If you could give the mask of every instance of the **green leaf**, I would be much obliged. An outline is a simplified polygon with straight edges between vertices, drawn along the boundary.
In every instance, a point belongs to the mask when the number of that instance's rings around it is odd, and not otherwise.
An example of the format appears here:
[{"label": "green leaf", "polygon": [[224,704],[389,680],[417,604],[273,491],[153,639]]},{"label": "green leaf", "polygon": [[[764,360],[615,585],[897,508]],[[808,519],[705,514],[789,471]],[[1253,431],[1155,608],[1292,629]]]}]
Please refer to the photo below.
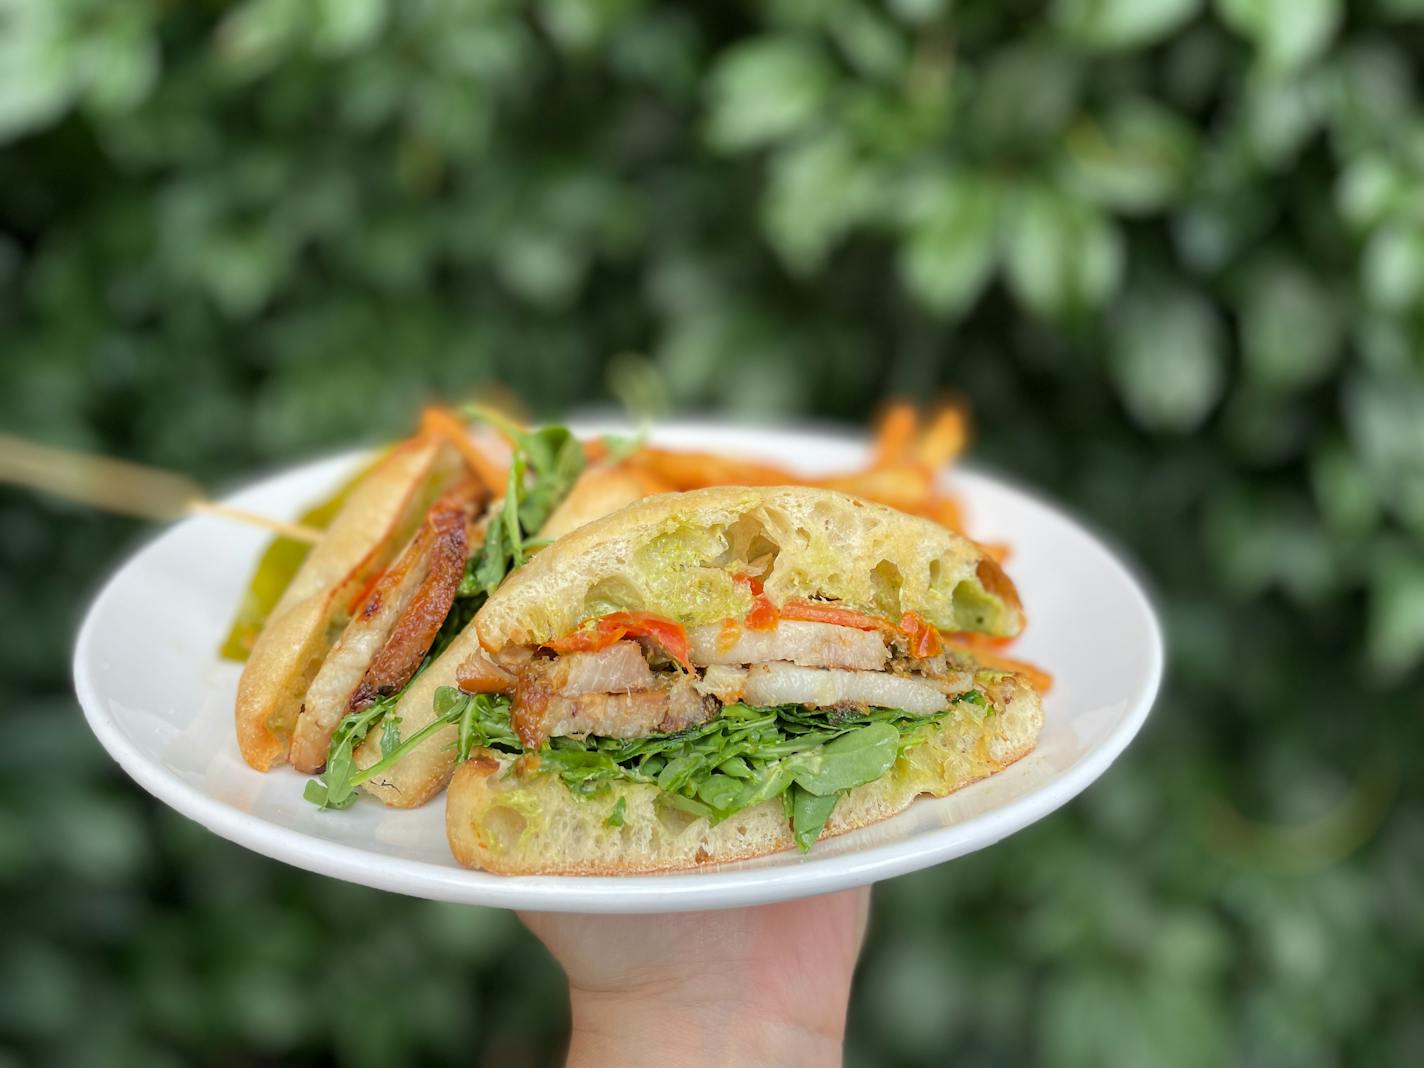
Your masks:
[{"label": "green leaf", "polygon": [[[527,558],[526,543],[541,528],[584,470],[585,460],[582,445],[566,427],[552,424],[533,431],[524,431],[495,410],[471,404],[462,410],[468,420],[490,424],[515,443],[504,499],[498,515],[487,525],[485,540],[479,551],[470,557],[457,594],[464,597],[492,594],[512,569],[522,565]],[[532,472],[532,482],[525,477]]]},{"label": "green leaf", "polygon": [[377,39],[387,15],[386,0],[317,0],[318,21],[314,41],[319,50],[330,55],[346,55],[364,48]]},{"label": "green leaf", "polygon": [[1110,352],[1110,368],[1118,391],[1136,423],[1148,429],[1183,433],[1197,428],[1216,405],[1225,384],[1224,332],[1210,305],[1186,289],[1151,287],[1132,293],[1116,314],[1117,327]]},{"label": "green leaf", "polygon": [[708,776],[697,785],[697,797],[715,810],[724,810],[733,805],[742,792],[743,787],[739,779],[721,773]]},{"label": "green leaf", "polygon": [[70,106],[78,91],[77,59],[61,7],[57,4],[9,4],[0,16],[4,29],[0,34],[0,143],[48,125],[58,119]]},{"label": "green leaf", "polygon": [[967,138],[957,134],[956,141],[967,140],[987,154],[1038,155],[1046,145],[1055,145],[1076,112],[1086,71],[1070,51],[1039,37],[996,50],[981,67],[977,81],[968,90],[968,109],[965,117]]},{"label": "green leaf", "polygon": [[1320,127],[1325,114],[1326,88],[1315,72],[1308,71],[1290,76],[1265,76],[1248,80],[1240,111],[1243,131],[1255,159],[1276,170],[1292,165]]},{"label": "green leaf", "polygon": [[878,779],[893,766],[899,752],[900,732],[890,723],[873,723],[855,729],[793,760],[794,780],[800,788],[818,796],[834,794]]},{"label": "green leaf", "polygon": [[763,222],[772,245],[792,272],[805,276],[821,266],[825,258],[840,238],[868,217],[878,202],[880,182],[872,167],[859,156],[849,139],[838,132],[791,144],[777,153],[772,163],[770,178],[763,209]]},{"label": "green leaf", "polygon": [[1258,266],[1249,279],[1241,312],[1241,343],[1246,371],[1257,384],[1268,390],[1286,392],[1306,388],[1320,382],[1334,369],[1343,348],[1344,316],[1334,294],[1302,268],[1287,261],[1272,261]]},{"label": "green leaf", "polygon": [[1005,267],[1008,283],[1017,297],[1031,311],[1046,318],[1071,319],[1099,308],[1119,288],[1124,256],[1121,237],[1111,221],[1093,206],[1039,186],[1022,192],[1006,210],[1010,219]]},{"label": "green leaf", "polygon": [[400,717],[393,714],[388,714],[382,719],[380,744],[382,752],[392,752],[401,745],[400,723]]},{"label": "green leaf", "polygon": [[1167,109],[1140,97],[1115,104],[1100,120],[1084,119],[1074,125],[1066,140],[1069,181],[1088,198],[1101,205],[1127,214],[1157,211],[1173,202],[1182,190],[1193,166],[1196,135],[1190,126]]},{"label": "green leaf", "polygon": [[617,828],[624,826],[626,799],[622,796],[618,796],[608,815],[603,822],[604,827]]},{"label": "green leaf", "polygon": [[1410,179],[1390,159],[1380,155],[1365,155],[1349,162],[1338,178],[1335,189],[1337,210],[1346,222],[1358,232],[1365,232],[1381,222],[1406,203],[1410,188]]},{"label": "green leaf", "polygon": [[786,36],[764,36],[734,46],[722,54],[710,76],[710,112],[707,135],[714,146],[728,152],[758,147],[784,138],[805,128],[821,116],[833,86],[833,73],[823,51],[807,40]]},{"label": "green leaf", "polygon": [[1343,12],[1340,0],[1216,0],[1217,12],[1225,23],[1252,41],[1263,65],[1272,70],[1292,70],[1318,57],[1327,48],[1339,25]]},{"label": "green leaf", "polygon": [[1160,41],[1177,30],[1201,9],[1201,0],[1056,0],[1051,13],[1054,22],[1071,41],[1092,49],[1105,51],[1138,48]]},{"label": "green leaf", "polygon": [[978,298],[992,274],[999,253],[999,199],[991,181],[972,174],[948,172],[914,182],[906,198],[904,228],[898,263],[905,286],[926,308],[943,316],[957,316],[967,310]]},{"label": "green leaf", "polygon": [[808,852],[823,830],[834,808],[842,796],[841,792],[818,795],[798,787],[793,787],[791,793],[791,819],[793,836],[798,849],[802,852]]},{"label": "green leaf", "polygon": [[1365,247],[1361,267],[1361,278],[1365,295],[1379,308],[1390,311],[1401,311],[1415,306],[1424,296],[1424,226],[1400,222],[1381,226],[1370,238]]},{"label": "green leaf", "polygon": [[1391,677],[1397,677],[1424,660],[1424,559],[1418,553],[1395,549],[1378,555],[1371,574],[1369,628],[1368,640],[1370,656],[1377,670]]},{"label": "green leaf", "polygon": [[1374,529],[1379,519],[1380,505],[1370,474],[1341,440],[1331,440],[1320,445],[1313,454],[1310,473],[1315,498],[1322,514],[1330,525],[1347,536],[1358,536]]}]

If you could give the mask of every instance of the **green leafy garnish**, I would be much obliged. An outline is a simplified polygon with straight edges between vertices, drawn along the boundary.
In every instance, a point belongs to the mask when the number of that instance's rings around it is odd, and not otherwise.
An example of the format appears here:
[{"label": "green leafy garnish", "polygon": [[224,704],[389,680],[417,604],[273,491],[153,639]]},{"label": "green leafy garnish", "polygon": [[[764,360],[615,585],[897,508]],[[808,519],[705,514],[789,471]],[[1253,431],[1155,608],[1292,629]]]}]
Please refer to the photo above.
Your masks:
[{"label": "green leafy garnish", "polygon": [[[759,708],[733,703],[711,721],[681,732],[629,739],[560,737],[549,739],[539,751],[538,772],[557,775],[574,794],[590,798],[606,794],[615,783],[628,782],[657,786],[660,804],[716,823],[763,802],[780,799],[799,848],[807,851],[822,832],[838,799],[851,789],[881,778],[906,750],[926,740],[926,728],[942,720],[949,710],[920,716],[893,708],[848,713],[817,711],[797,705]],[[485,745],[512,754],[524,752],[509,723],[509,698],[489,696],[473,718]],[[616,801],[612,812],[622,817]]]},{"label": "green leafy garnish", "polygon": [[824,795],[817,795],[797,785],[792,787],[787,794],[791,799],[791,822],[794,840],[802,852],[808,851],[820,835],[832,811],[842,795],[843,791],[834,792]]},{"label": "green leafy garnish", "polygon": [[445,726],[457,724],[456,759],[463,763],[475,747],[498,747],[508,751],[518,751],[520,742],[509,724],[509,699],[488,694],[468,695],[454,687],[439,687],[434,697],[435,719],[407,737],[401,739],[398,729],[399,719],[391,715],[382,726],[382,755],[380,760],[363,769],[355,768],[353,754],[374,723],[389,712],[397,697],[383,698],[369,708],[347,716],[338,727],[326,770],[320,779],[308,782],[304,797],[323,808],[344,808],[355,800],[355,787],[384,773],[407,753]]},{"label": "green leafy garnish", "polygon": [[615,828],[622,827],[624,824],[626,798],[620,796],[615,802],[609,814],[603,822],[605,827]]},{"label": "green leafy garnish", "polygon": [[354,761],[354,752],[372,728],[396,704],[396,697],[379,698],[366,708],[349,714],[341,720],[332,738],[325,770],[320,778],[309,781],[304,790],[305,799],[324,808],[336,809],[345,808],[354,801],[357,771]]},{"label": "green leafy garnish", "polygon": [[497,412],[474,404],[461,410],[469,420],[489,424],[515,444],[505,496],[499,515],[489,523],[484,544],[470,559],[458,593],[463,596],[491,595],[510,571],[526,562],[532,539],[583,472],[585,460],[582,445],[565,426],[551,425],[527,432]]}]

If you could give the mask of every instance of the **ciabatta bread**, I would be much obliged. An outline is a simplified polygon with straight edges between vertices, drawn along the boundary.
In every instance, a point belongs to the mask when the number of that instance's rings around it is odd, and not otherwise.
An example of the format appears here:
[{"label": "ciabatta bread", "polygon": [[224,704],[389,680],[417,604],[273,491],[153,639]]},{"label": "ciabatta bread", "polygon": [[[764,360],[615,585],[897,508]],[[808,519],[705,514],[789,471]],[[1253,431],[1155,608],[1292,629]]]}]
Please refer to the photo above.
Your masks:
[{"label": "ciabatta bread", "polygon": [[[655,785],[617,784],[600,796],[586,799],[572,792],[554,773],[515,774],[513,757],[482,749],[457,769],[447,796],[446,825],[451,850],[463,865],[502,874],[622,875],[691,868],[704,864],[746,859],[795,847],[779,798],[741,812],[716,825],[660,803]],[[884,777],[846,793],[833,811],[822,836],[835,835],[882,820],[906,808],[917,796],[943,796],[1000,771],[1032,750],[1043,721],[1040,697],[1021,677],[1009,675],[987,688],[992,712],[968,703],[959,704],[931,731],[928,741],[907,750]],[[609,819],[621,799],[621,825]]]},{"label": "ciabatta bread", "polygon": [[651,612],[688,626],[741,616],[751,605],[751,589],[733,578],[738,571],[760,575],[771,602],[780,605],[793,598],[824,598],[898,622],[904,612],[915,612],[941,631],[977,631],[1001,637],[1018,633],[1023,617],[1016,591],[997,563],[977,545],[931,521],[835,491],[800,487],[718,487],[652,497],[571,532],[510,577],[485,606],[476,623],[481,643],[493,653],[512,645],[539,645],[572,632],[584,620],[615,611]]}]

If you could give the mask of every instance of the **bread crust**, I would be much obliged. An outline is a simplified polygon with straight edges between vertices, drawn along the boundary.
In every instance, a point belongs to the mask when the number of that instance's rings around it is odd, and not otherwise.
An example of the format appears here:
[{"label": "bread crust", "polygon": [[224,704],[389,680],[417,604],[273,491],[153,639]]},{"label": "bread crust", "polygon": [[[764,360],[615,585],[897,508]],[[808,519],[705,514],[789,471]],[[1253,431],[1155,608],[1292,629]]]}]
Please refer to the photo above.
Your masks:
[{"label": "bread crust", "polygon": [[541,644],[570,632],[586,618],[612,608],[670,615],[686,624],[712,621],[721,607],[715,596],[707,599],[706,618],[669,608],[668,592],[710,583],[730,588],[726,558],[740,551],[774,559],[764,585],[774,604],[795,597],[825,597],[897,620],[903,612],[914,611],[942,630],[973,630],[1001,636],[1016,634],[1022,625],[1022,610],[1012,583],[978,545],[931,521],[836,491],[805,487],[728,487],[710,488],[648,498],[569,533],[511,577],[489,601],[477,622],[481,643],[493,653],[511,645]]},{"label": "bread crust", "polygon": [[[452,852],[463,865],[500,874],[623,875],[679,870],[748,859],[795,847],[779,799],[748,809],[711,828],[705,821],[658,806],[656,786],[620,783],[598,798],[582,800],[552,774],[514,775],[510,756],[482,749],[457,769],[447,795],[446,830]],[[994,715],[986,715],[972,706],[959,706],[924,743],[906,751],[886,776],[849,792],[834,809],[822,837],[844,833],[885,819],[907,808],[917,796],[944,796],[1003,769],[1032,751],[1043,722],[1040,696],[1019,676],[1006,676],[991,697]],[[608,827],[607,817],[620,798],[623,803],[623,826]]]},{"label": "bread crust", "polygon": [[401,443],[358,482],[294,577],[259,634],[239,680],[235,709],[236,732],[241,753],[249,765],[263,771],[287,759],[291,735],[304,693],[331,646],[349,599],[381,568],[389,562],[433,495],[460,472],[459,454],[446,442],[419,436]]}]

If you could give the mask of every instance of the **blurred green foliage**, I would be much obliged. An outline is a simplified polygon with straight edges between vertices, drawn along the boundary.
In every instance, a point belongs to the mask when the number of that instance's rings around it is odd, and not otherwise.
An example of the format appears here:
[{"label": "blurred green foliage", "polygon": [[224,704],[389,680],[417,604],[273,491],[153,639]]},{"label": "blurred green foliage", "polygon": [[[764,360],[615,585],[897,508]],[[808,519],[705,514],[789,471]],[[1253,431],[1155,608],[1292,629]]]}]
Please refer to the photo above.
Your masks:
[{"label": "blurred green foliage", "polygon": [[[1171,683],[1145,735],[1117,769],[1068,810],[984,854],[884,885],[853,1007],[853,1064],[1273,1065],[1424,1064],[1420,666],[1424,644],[1424,115],[1417,84],[1424,4],[1412,0],[1113,0],[789,0],[743,5],[425,0],[0,0],[0,398],[6,431],[143,458],[219,481],[319,449],[402,431],[420,400],[501,382],[541,413],[608,399],[603,366],[619,353],[645,353],[678,407],[861,420],[878,396],[962,390],[976,408],[979,457],[1058,495],[1132,548],[1154,581],[1172,632]],[[0,1041],[17,1058],[68,1064],[449,1061],[526,1065],[556,1057],[562,1024],[558,973],[507,915],[407,901],[299,874],[229,846],[152,804],[97,752],[68,693],[67,650],[84,595],[141,533],[133,525],[0,493],[0,660],[8,686],[0,782]]]}]

